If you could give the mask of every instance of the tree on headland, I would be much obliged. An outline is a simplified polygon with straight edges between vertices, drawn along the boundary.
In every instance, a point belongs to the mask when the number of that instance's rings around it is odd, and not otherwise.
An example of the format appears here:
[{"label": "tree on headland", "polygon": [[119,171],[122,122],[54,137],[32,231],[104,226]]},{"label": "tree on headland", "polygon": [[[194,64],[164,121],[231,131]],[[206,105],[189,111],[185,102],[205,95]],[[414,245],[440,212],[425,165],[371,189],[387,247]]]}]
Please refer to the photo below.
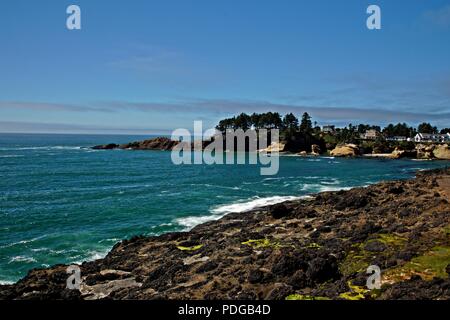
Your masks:
[{"label": "tree on headland", "polygon": [[297,130],[298,128],[299,121],[298,120],[293,113],[288,113],[290,114],[286,114],[283,119],[283,127],[287,129],[291,129]]},{"label": "tree on headland", "polygon": [[419,133],[435,134],[439,132],[438,131],[437,127],[433,127],[430,123],[425,123],[425,122],[421,124],[420,124],[417,129]]},{"label": "tree on headland", "polygon": [[412,137],[418,132],[414,128],[409,126],[405,123],[399,123],[395,125],[391,124],[390,124],[383,129],[383,134],[388,137],[399,136]]},{"label": "tree on headland", "polygon": [[237,116],[220,120],[216,128],[218,131],[224,132],[229,129],[238,129],[247,130],[253,127],[256,130],[264,128],[265,129],[283,129],[283,122],[279,113],[277,112],[268,112],[260,114],[254,113],[250,115],[243,113]]},{"label": "tree on headland", "polygon": [[368,130],[375,130],[379,132],[381,132],[381,127],[376,125],[364,124],[359,124],[357,127],[357,131],[359,134],[363,134]]},{"label": "tree on headland", "polygon": [[312,123],[311,118],[307,112],[303,113],[300,126],[300,132],[305,133],[310,133],[312,130]]},{"label": "tree on headland", "polygon": [[440,133],[441,134],[445,134],[450,133],[450,128],[445,128],[441,130]]},{"label": "tree on headland", "polygon": [[250,116],[244,113],[242,113],[236,117],[234,125],[235,129],[239,129],[248,130],[251,126],[252,125]]},{"label": "tree on headland", "polygon": [[252,125],[253,125],[254,129],[260,129],[262,126],[261,119],[261,115],[256,113],[253,113],[250,117]]}]

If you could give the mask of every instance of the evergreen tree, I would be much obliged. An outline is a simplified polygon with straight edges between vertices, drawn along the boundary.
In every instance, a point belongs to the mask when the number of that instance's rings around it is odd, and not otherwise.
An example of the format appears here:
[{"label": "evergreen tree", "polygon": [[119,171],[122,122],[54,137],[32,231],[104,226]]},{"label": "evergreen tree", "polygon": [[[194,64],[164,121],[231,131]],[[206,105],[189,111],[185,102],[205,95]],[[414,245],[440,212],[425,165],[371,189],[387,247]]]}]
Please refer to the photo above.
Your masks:
[{"label": "evergreen tree", "polygon": [[433,127],[430,123],[425,123],[425,122],[421,124],[420,124],[417,129],[419,133],[423,133],[434,134],[438,132],[437,127]]},{"label": "evergreen tree", "polygon": [[283,126],[284,128],[297,130],[298,128],[298,120],[295,116],[294,114],[290,113],[288,114],[286,114],[283,119]]},{"label": "evergreen tree", "polygon": [[310,133],[312,130],[312,125],[311,118],[307,112],[305,112],[302,116],[300,127],[300,131],[304,133]]}]

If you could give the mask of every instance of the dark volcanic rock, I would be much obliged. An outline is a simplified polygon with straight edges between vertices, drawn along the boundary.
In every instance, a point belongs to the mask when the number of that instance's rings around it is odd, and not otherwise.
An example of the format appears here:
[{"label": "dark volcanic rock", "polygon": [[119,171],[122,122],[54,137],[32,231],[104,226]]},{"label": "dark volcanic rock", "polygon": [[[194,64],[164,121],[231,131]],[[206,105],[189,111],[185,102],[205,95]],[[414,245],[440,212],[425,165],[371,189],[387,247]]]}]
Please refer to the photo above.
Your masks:
[{"label": "dark volcanic rock", "polygon": [[167,150],[169,151],[180,142],[176,141],[175,141],[165,137],[158,137],[153,139],[135,142],[130,143],[126,144],[120,146],[121,149],[146,150]]},{"label": "dark volcanic rock", "polygon": [[256,269],[258,270],[251,270],[249,273],[248,277],[248,281],[252,284],[261,283],[264,277],[264,272],[260,271],[262,270]]},{"label": "dark volcanic rock", "polygon": [[120,147],[118,146],[120,145],[116,144],[110,143],[112,144],[100,145],[92,147],[92,149],[97,150],[107,150],[116,149]]},{"label": "dark volcanic rock", "polygon": [[281,203],[280,204],[276,204],[274,205],[270,208],[270,212],[273,218],[278,219],[282,218],[286,216],[291,213],[291,210],[287,208],[287,207],[285,204]]},{"label": "dark volcanic rock", "polygon": [[366,244],[364,248],[366,251],[375,252],[382,252],[387,249],[387,246],[381,242],[376,240],[375,241],[371,241]]},{"label": "dark volcanic rock", "polygon": [[340,275],[337,262],[335,257],[330,255],[330,256],[324,258],[320,257],[313,259],[310,263],[306,274],[310,281],[314,283],[322,283],[329,280],[333,280],[338,279]]}]

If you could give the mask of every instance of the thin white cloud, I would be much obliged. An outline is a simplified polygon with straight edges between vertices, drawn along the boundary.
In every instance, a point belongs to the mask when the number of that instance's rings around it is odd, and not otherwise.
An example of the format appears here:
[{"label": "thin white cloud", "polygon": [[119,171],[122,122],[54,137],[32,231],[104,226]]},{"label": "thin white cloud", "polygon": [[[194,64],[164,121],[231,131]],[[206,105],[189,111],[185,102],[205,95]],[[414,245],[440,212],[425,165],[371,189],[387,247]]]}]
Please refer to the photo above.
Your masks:
[{"label": "thin white cloud", "polygon": [[436,25],[442,27],[450,27],[450,4],[446,5],[446,6],[439,8],[435,10],[431,10],[427,11],[424,15],[427,20]]},{"label": "thin white cloud", "polygon": [[38,102],[18,101],[0,101],[0,111],[6,109],[15,110],[20,109],[24,110],[45,111],[84,112],[112,112],[113,110],[109,108],[105,108],[101,106],[90,106],[61,103]]},{"label": "thin white cloud", "polygon": [[[406,122],[412,125],[425,121],[430,122],[440,127],[448,126],[450,122],[450,108],[434,109],[425,107],[419,112],[390,109],[374,106],[370,108],[339,107],[287,104],[283,104],[266,101],[211,99],[198,99],[194,100],[177,101],[171,103],[153,102],[106,102],[91,104],[87,107],[61,104],[27,103],[9,103],[0,102],[0,106],[13,108],[18,107],[35,111],[47,112],[56,110],[70,112],[106,112],[110,113],[123,112],[125,118],[127,111],[136,115],[136,112],[152,114],[168,114],[167,123],[149,123],[149,128],[133,128],[107,127],[99,126],[97,130],[120,131],[147,130],[164,127],[168,130],[173,129],[175,115],[183,118],[182,125],[190,127],[193,121],[201,118],[209,123],[214,124],[221,118],[231,116],[243,112],[248,113],[274,111],[284,114],[291,112],[299,116],[304,112],[308,112],[313,118],[321,123],[330,123],[339,125],[351,123],[369,123],[382,125],[393,122]],[[1,126],[0,131],[11,131],[12,126],[17,131],[22,124],[27,131],[42,130],[38,127],[30,127],[26,122],[20,123],[10,123],[7,128],[5,122]],[[96,126],[92,125],[88,128],[82,126],[61,124],[65,127],[60,129],[71,128],[67,126],[75,126],[72,130],[95,130]],[[43,124],[58,131],[58,124]],[[29,119],[19,119],[27,122],[32,120],[31,115]],[[67,114],[68,120],[71,114]]]},{"label": "thin white cloud", "polygon": [[119,134],[152,135],[171,135],[171,130],[156,129],[144,128],[140,127],[130,128],[115,126],[89,125],[58,123],[49,123],[17,121],[0,121],[0,133],[49,133],[72,134]]}]

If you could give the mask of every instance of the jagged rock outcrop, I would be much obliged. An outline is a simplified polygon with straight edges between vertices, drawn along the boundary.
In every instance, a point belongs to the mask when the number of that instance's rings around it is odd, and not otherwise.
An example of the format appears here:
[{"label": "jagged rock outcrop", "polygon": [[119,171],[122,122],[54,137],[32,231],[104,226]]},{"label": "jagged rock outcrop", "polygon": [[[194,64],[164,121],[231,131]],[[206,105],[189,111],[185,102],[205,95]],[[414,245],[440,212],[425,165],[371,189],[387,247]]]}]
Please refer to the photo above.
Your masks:
[{"label": "jagged rock outcrop", "polygon": [[311,147],[311,154],[317,156],[321,154],[321,149],[319,145],[315,144],[314,143]]},{"label": "jagged rock outcrop", "polygon": [[122,149],[145,150],[170,150],[179,143],[179,141],[175,141],[165,137],[158,137],[156,138],[142,141],[127,143],[129,144],[124,144],[119,147]]},{"label": "jagged rock outcrop", "polygon": [[100,145],[99,145],[92,147],[92,149],[97,150],[109,150],[116,149],[120,147],[118,144],[110,143],[112,144]]},{"label": "jagged rock outcrop", "polygon": [[416,158],[417,154],[418,153],[414,150],[404,150],[400,148],[396,147],[393,152],[389,155],[389,158],[393,159],[408,158]]},{"label": "jagged rock outcrop", "polygon": [[283,152],[285,148],[285,144],[281,142],[275,143],[277,142],[270,144],[267,148],[258,150],[260,152],[269,152],[267,153],[276,152]]},{"label": "jagged rock outcrop", "polygon": [[444,145],[439,145],[434,148],[433,153],[434,157],[441,160],[450,160],[450,148],[448,144],[442,144]]},{"label": "jagged rock outcrop", "polygon": [[418,144],[416,145],[417,157],[419,159],[433,159],[446,160],[450,160],[450,148],[448,144]]},{"label": "jagged rock outcrop", "polygon": [[157,138],[140,141],[133,142],[125,144],[120,145],[112,143],[110,144],[94,146],[92,149],[101,150],[122,149],[145,150],[170,150],[180,142],[172,140],[166,137],[157,137]]},{"label": "jagged rock outcrop", "polygon": [[390,158],[394,159],[398,159],[404,157],[405,155],[405,150],[399,149],[400,148],[395,148],[395,150],[391,153]]},{"label": "jagged rock outcrop", "polygon": [[[16,284],[0,286],[0,299],[300,299],[340,299],[349,300],[372,299],[450,299],[450,203],[450,168],[418,173],[416,179],[380,183],[364,188],[321,193],[312,198],[287,202],[242,213],[232,213],[219,220],[200,225],[188,232],[175,232],[152,237],[137,236],[116,244],[104,259],[80,264],[82,282],[80,290],[66,289],[67,266],[59,265],[44,269],[35,269]],[[371,291],[365,286],[367,279],[366,269],[370,264],[381,267],[381,290]]]},{"label": "jagged rock outcrop", "polygon": [[435,146],[432,144],[418,144],[416,145],[417,157],[419,159],[432,159],[434,158],[433,151]]},{"label": "jagged rock outcrop", "polygon": [[343,145],[339,145],[329,153],[331,156],[342,157],[352,157],[356,156],[360,154],[360,151],[358,146],[354,144],[345,144]]}]

